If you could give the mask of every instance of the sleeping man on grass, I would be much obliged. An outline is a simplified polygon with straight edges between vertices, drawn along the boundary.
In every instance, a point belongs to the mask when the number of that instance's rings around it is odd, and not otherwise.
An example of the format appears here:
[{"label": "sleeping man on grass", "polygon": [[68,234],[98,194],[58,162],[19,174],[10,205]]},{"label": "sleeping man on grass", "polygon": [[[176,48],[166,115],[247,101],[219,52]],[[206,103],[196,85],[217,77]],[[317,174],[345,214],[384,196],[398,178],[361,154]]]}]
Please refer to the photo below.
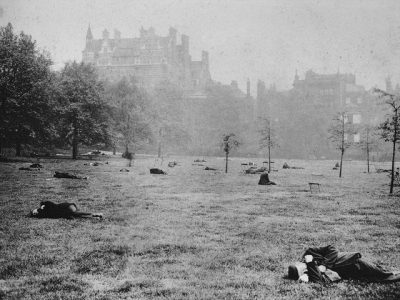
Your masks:
[{"label": "sleeping man on grass", "polygon": [[302,256],[302,261],[289,266],[288,278],[305,282],[313,282],[326,283],[335,282],[344,279],[354,279],[372,282],[393,282],[400,281],[400,273],[387,271],[380,266],[373,264],[362,258],[360,253],[356,252],[339,252],[334,246],[330,245],[325,247],[313,248],[308,248]]},{"label": "sleeping man on grass", "polygon": [[102,219],[103,215],[100,213],[94,213],[84,212],[78,211],[77,207],[74,203],[70,203],[66,202],[57,204],[50,201],[42,201],[39,208],[32,210],[29,215],[30,217],[41,218],[64,218],[68,219],[79,218],[91,218]]}]

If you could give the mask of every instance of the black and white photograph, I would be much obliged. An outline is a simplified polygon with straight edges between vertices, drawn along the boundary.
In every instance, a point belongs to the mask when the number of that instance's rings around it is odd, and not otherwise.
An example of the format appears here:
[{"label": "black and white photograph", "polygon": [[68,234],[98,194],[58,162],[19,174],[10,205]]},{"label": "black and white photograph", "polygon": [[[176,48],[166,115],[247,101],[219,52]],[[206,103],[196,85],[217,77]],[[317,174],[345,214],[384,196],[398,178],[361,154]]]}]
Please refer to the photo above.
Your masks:
[{"label": "black and white photograph", "polygon": [[68,300],[176,299],[400,299],[400,0],[0,0],[0,299]]}]

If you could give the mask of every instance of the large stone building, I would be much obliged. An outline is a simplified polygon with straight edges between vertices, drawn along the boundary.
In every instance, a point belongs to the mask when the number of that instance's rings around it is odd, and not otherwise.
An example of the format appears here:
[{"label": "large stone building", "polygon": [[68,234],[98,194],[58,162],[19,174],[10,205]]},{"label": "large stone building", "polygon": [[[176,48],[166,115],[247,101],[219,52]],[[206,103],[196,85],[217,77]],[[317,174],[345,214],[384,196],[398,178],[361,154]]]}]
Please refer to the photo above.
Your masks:
[{"label": "large stone building", "polygon": [[[279,91],[272,85],[267,89],[264,83],[259,81],[257,87],[257,99],[256,103],[257,119],[268,117],[280,140],[279,155],[285,157],[314,158],[335,157],[337,151],[335,146],[329,138],[330,134],[330,129],[334,123],[333,119],[337,118],[340,111],[346,114],[345,122],[349,123],[352,133],[344,136],[349,141],[356,145],[363,140],[363,128],[367,125],[373,126],[379,123],[380,118],[377,110],[375,98],[363,86],[356,84],[356,78],[354,74],[343,74],[339,72],[332,74],[319,74],[310,70],[305,73],[302,80],[296,72],[293,83],[293,89],[286,91]],[[357,157],[360,153],[359,147],[353,147],[347,153]]]},{"label": "large stone building", "polygon": [[302,98],[308,102],[306,107],[311,105],[317,110],[324,111],[328,116],[340,112],[344,112],[347,117],[345,121],[354,125],[355,131],[354,135],[346,137],[356,143],[360,141],[360,134],[359,130],[365,122],[370,120],[371,97],[362,85],[356,85],[356,78],[354,74],[342,74],[338,72],[335,74],[318,74],[310,70],[305,73],[305,80],[300,80],[296,71],[293,87],[293,94]]},{"label": "large stone building", "polygon": [[115,30],[112,38],[106,29],[103,31],[101,39],[95,39],[89,26],[86,37],[86,45],[83,51],[83,62],[89,63],[93,63],[96,67],[101,77],[113,80],[117,80],[123,77],[134,76],[140,84],[147,88],[152,88],[161,81],[168,80],[180,86],[186,91],[190,91],[194,92],[203,90],[211,80],[209,69],[209,59],[207,51],[203,51],[201,61],[192,61],[189,51],[189,37],[183,34],[181,36],[181,44],[177,43],[177,32],[174,28],[170,28],[168,36],[161,36],[157,35],[152,27],[147,30],[141,28],[139,37],[135,38],[122,38],[119,31]]}]

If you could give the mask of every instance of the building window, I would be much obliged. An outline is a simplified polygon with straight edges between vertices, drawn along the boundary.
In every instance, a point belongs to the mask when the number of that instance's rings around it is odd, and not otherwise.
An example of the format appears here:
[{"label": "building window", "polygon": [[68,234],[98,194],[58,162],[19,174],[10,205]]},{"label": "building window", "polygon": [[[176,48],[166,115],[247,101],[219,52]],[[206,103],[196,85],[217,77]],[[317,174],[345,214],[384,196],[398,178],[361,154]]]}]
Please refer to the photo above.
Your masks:
[{"label": "building window", "polygon": [[360,133],[356,133],[355,135],[354,133],[353,139],[354,143],[359,143],[360,141]]},{"label": "building window", "polygon": [[362,119],[361,116],[361,114],[354,114],[353,117],[353,124],[360,124]]}]

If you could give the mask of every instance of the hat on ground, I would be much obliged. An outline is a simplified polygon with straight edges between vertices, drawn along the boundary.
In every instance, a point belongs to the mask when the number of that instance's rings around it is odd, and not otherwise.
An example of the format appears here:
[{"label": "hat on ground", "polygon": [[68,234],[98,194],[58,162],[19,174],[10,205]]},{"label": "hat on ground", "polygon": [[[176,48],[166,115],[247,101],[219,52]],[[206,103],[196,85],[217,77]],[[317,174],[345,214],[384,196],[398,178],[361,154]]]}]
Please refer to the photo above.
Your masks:
[{"label": "hat on ground", "polygon": [[288,278],[296,280],[307,271],[307,266],[305,263],[297,262],[288,266]]}]

